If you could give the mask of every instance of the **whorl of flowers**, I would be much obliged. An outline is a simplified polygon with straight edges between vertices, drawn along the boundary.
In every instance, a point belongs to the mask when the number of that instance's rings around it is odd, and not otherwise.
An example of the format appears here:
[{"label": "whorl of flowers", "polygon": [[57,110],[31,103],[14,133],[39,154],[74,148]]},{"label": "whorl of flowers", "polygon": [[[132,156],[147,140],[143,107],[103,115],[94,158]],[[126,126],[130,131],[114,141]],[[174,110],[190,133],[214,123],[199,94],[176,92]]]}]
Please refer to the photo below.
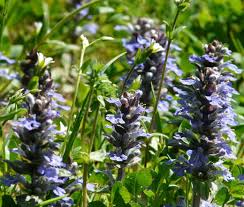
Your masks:
[{"label": "whorl of flowers", "polygon": [[206,53],[202,56],[191,56],[189,60],[197,67],[196,75],[185,79],[181,80],[182,85],[177,90],[180,98],[179,102],[181,106],[176,114],[181,116],[190,121],[191,129],[176,134],[169,144],[185,151],[187,156],[180,156],[175,162],[175,171],[178,175],[182,175],[186,172],[190,173],[195,177],[199,179],[205,180],[213,178],[217,175],[222,175],[225,180],[230,180],[232,177],[229,171],[222,165],[225,159],[235,158],[228,143],[230,142],[236,142],[234,133],[230,126],[236,126],[235,118],[235,114],[231,105],[233,94],[237,94],[236,90],[232,88],[231,81],[235,80],[231,72],[238,73],[242,72],[230,61],[225,62],[224,58],[230,56],[231,52],[219,42],[216,40],[204,47]]},{"label": "whorl of flowers", "polygon": [[[69,192],[69,189],[65,187],[67,181],[71,181],[73,173],[73,167],[62,162],[62,158],[55,153],[59,148],[59,144],[54,141],[56,135],[61,133],[53,122],[54,119],[60,115],[59,109],[65,109],[66,107],[60,105],[56,102],[64,102],[64,98],[59,94],[54,91],[53,84],[53,80],[50,73],[47,69],[48,65],[52,62],[52,58],[46,58],[40,53],[33,52],[28,57],[26,61],[22,63],[22,67],[24,74],[23,79],[22,79],[24,88],[28,87],[34,77],[39,77],[37,90],[39,91],[31,95],[26,89],[27,96],[25,105],[28,111],[26,117],[21,118],[13,123],[13,128],[17,135],[20,141],[19,148],[13,149],[13,152],[17,153],[21,158],[21,160],[10,161],[6,161],[12,169],[16,172],[16,176],[7,176],[3,179],[5,184],[9,185],[17,183],[22,184],[25,193],[19,196],[20,202],[31,204],[31,202],[37,202],[41,200],[64,195]],[[57,203],[57,206],[72,206],[72,200],[67,197]]]},{"label": "whorl of flowers", "polygon": [[115,147],[115,151],[109,153],[110,160],[111,159],[122,168],[131,165],[135,164],[140,161],[140,153],[141,143],[139,140],[139,138],[150,136],[142,129],[140,122],[143,117],[142,114],[146,111],[139,102],[142,95],[142,91],[137,91],[133,94],[125,92],[120,99],[114,99],[112,98],[108,99],[108,102],[114,104],[117,108],[117,114],[107,114],[106,118],[112,125],[112,130],[113,130],[111,135],[107,136],[108,141]]},{"label": "whorl of flowers", "polygon": [[[135,67],[135,70],[131,77],[131,80],[128,82],[131,82],[140,74],[142,81],[140,90],[141,89],[143,93],[141,100],[144,104],[149,105],[151,101],[152,96],[151,89],[151,83],[153,86],[155,91],[158,90],[160,80],[162,76],[162,70],[165,58],[166,52],[167,43],[168,41],[165,33],[163,29],[154,25],[154,22],[150,19],[141,18],[136,23],[133,28],[133,32],[131,40],[127,41],[124,41],[124,46],[127,51],[127,57],[129,64],[133,65],[135,60],[136,54],[139,49],[143,50],[147,48],[152,44],[155,43],[159,44],[162,48],[159,52],[153,53],[148,57],[144,63],[139,65]],[[182,71],[177,67],[175,58],[169,55],[167,62],[167,74],[165,80],[167,86],[162,92],[163,99],[167,99],[170,97],[166,97],[167,87],[173,87],[173,79],[168,75],[172,72],[178,76],[182,76]],[[173,45],[171,49],[175,49],[180,50],[177,46]]]}]

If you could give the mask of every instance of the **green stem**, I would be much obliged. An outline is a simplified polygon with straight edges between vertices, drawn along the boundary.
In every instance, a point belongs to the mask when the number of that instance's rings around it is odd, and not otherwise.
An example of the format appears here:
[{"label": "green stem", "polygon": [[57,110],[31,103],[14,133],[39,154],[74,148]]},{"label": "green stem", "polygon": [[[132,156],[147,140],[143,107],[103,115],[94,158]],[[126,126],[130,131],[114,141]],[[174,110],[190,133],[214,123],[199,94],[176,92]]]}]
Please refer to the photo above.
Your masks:
[{"label": "green stem", "polygon": [[88,206],[87,197],[87,188],[88,172],[88,164],[84,164],[83,173],[83,177],[82,192],[82,207],[86,207]]},{"label": "green stem", "polygon": [[135,66],[136,65],[133,65],[127,75],[123,83],[121,92],[120,96],[122,96],[125,90],[126,84],[130,78],[134,70]]},{"label": "green stem", "polygon": [[189,195],[191,183],[190,182],[188,175],[186,175],[186,206],[188,206]]},{"label": "green stem", "polygon": [[98,121],[100,106],[100,105],[99,103],[96,111],[95,118],[93,125],[91,138],[90,143],[89,150],[89,154],[92,150],[93,144],[95,139],[96,131],[96,129]]},{"label": "green stem", "polygon": [[76,84],[75,91],[72,103],[70,116],[69,119],[67,130],[67,134],[68,134],[70,129],[73,117],[75,106],[76,101],[77,99],[79,86],[80,84],[80,80],[82,73],[82,66],[83,64],[85,51],[87,47],[83,45],[81,51],[79,67],[77,78],[76,80]]},{"label": "green stem", "polygon": [[72,132],[70,136],[68,136],[68,141],[66,146],[65,147],[65,151],[63,156],[63,160],[64,162],[68,162],[69,158],[70,151],[72,150],[72,147],[75,140],[79,132],[80,127],[83,117],[84,110],[89,96],[90,95],[90,91],[86,96],[85,100],[83,102],[82,107],[81,107],[79,112],[76,117],[75,122],[74,120]]},{"label": "green stem", "polygon": [[1,16],[2,22],[1,20],[0,27],[0,48],[2,48],[2,38],[5,25],[5,21],[6,19],[8,6],[9,0],[5,0],[4,3],[4,4]]},{"label": "green stem", "polygon": [[[83,173],[82,196],[83,196],[82,199],[82,207],[87,207],[87,189],[86,185],[87,187],[88,177],[88,164],[86,163],[84,163]],[[98,119],[99,112],[100,108],[100,104],[99,104],[96,111],[95,118],[92,131],[91,140],[90,139],[89,153],[89,155],[92,149],[93,143],[95,138],[96,130]]]},{"label": "green stem", "polygon": [[95,4],[99,2],[102,2],[102,0],[96,0],[92,1],[88,3],[87,3],[75,10],[70,13],[62,19],[52,28],[50,32],[45,35],[37,44],[35,48],[36,50],[50,37],[60,28],[67,22],[70,20],[82,10]]},{"label": "green stem", "polygon": [[[157,111],[158,104],[160,99],[162,87],[163,87],[163,83],[165,78],[167,63],[168,58],[170,49],[170,46],[172,42],[172,38],[171,36],[175,28],[176,24],[176,22],[180,13],[180,10],[178,9],[174,19],[168,42],[166,50],[166,53],[164,62],[162,70],[162,76],[160,80],[159,87],[158,91],[157,92],[156,100],[154,105],[152,117],[150,124],[149,130],[150,134],[153,130],[153,127]],[[149,144],[150,140],[146,142],[145,155],[144,163],[144,167],[146,167],[147,166],[149,149]]]},{"label": "green stem", "polygon": [[62,195],[64,196],[57,197],[44,201],[37,205],[35,206],[38,207],[47,206],[49,204],[54,203],[68,196],[69,195]]},{"label": "green stem", "polygon": [[[88,171],[88,164],[86,163],[84,163],[83,171],[83,175],[82,192],[82,207],[87,207],[87,189]],[[85,134],[85,129],[87,121],[86,122],[88,115],[89,111],[92,100],[93,95],[94,91],[94,83],[92,83],[91,88],[91,90],[88,99],[87,107],[82,121],[82,125],[80,133],[81,135],[81,145],[84,143],[82,143],[84,132]]]},{"label": "green stem", "polygon": [[82,121],[81,132],[80,130],[81,139],[81,141],[84,134],[87,121],[86,122],[88,115],[91,104],[92,98],[94,91],[94,84],[92,83],[89,96],[88,99],[87,107]]}]

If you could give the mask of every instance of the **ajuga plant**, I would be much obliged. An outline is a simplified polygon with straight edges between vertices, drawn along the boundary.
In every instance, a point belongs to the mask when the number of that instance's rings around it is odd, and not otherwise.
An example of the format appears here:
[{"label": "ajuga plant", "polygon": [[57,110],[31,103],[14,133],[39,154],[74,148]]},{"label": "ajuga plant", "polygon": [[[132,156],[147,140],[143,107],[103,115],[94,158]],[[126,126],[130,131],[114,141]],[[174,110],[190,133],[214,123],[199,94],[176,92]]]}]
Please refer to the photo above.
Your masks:
[{"label": "ajuga plant", "polygon": [[[137,54],[139,50],[143,51],[149,47],[153,43],[157,43],[161,46],[161,50],[155,53],[151,53],[146,59],[143,63],[134,66],[134,70],[128,82],[129,84],[140,75],[141,77],[141,83],[140,90],[142,90],[143,94],[141,98],[142,103],[146,104],[148,107],[151,103],[152,95],[152,86],[154,91],[157,91],[159,88],[159,83],[162,76],[162,72],[163,66],[165,60],[166,50],[168,40],[165,33],[163,28],[155,24],[153,20],[145,18],[140,18],[137,22],[132,28],[132,38],[128,41],[124,41],[124,46],[127,51],[127,57],[129,64],[134,65]],[[173,77],[180,76],[182,75],[182,71],[178,68],[176,64],[176,60],[173,56],[169,56],[167,60],[165,83],[166,87],[163,88],[161,96],[162,100],[160,101],[159,106],[160,111],[167,111],[169,107],[169,104],[172,99],[167,90],[173,91]],[[180,48],[175,45],[171,45],[171,50],[180,50]],[[173,72],[174,76],[170,76]]]},{"label": "ajuga plant", "polygon": [[212,182],[217,176],[222,176],[225,181],[229,181],[233,178],[228,169],[224,165],[224,160],[236,158],[235,157],[229,145],[230,142],[236,142],[234,133],[230,126],[236,126],[235,118],[235,114],[231,105],[233,94],[237,94],[236,90],[232,88],[231,82],[235,80],[232,73],[238,73],[241,71],[230,61],[225,59],[231,55],[231,51],[226,48],[223,44],[216,40],[211,43],[204,46],[205,54],[201,56],[191,56],[189,60],[195,65],[197,69],[195,75],[186,79],[181,80],[182,85],[180,85],[178,90],[180,107],[177,111],[176,114],[188,120],[190,124],[190,128],[175,134],[174,138],[168,143],[186,153],[181,155],[174,162],[174,170],[177,175],[182,176],[186,173],[190,173],[195,183],[193,203],[194,206],[199,206],[200,198],[206,200],[209,195],[200,192],[199,183],[207,184]]},{"label": "ajuga plant", "polygon": [[115,150],[109,153],[110,158],[119,169],[118,174],[117,180],[121,180],[124,176],[124,168],[135,164],[140,161],[140,154],[141,142],[139,138],[150,136],[142,129],[140,122],[143,117],[142,115],[145,111],[145,109],[140,103],[140,99],[142,95],[142,92],[138,90],[134,94],[126,92],[122,94],[121,98],[117,99],[112,98],[108,99],[108,102],[115,105],[117,108],[117,114],[109,114],[105,117],[112,125],[112,134],[107,136],[107,140],[115,147]]},{"label": "ajuga plant", "polygon": [[[74,176],[75,165],[69,165],[62,162],[62,158],[57,153],[59,148],[59,144],[55,142],[55,135],[62,133],[57,128],[53,121],[60,115],[60,109],[67,109],[67,107],[59,104],[59,102],[64,102],[64,98],[54,90],[54,86],[50,71],[48,69],[49,64],[52,62],[52,58],[46,58],[40,53],[33,51],[21,65],[22,70],[24,74],[22,80],[24,90],[25,88],[26,100],[24,106],[28,111],[25,117],[13,122],[13,128],[19,140],[19,147],[11,150],[20,156],[20,160],[13,160],[15,161],[6,160],[10,168],[11,168],[16,172],[15,175],[7,175],[2,179],[4,184],[9,186],[12,184],[20,184],[16,194],[16,199],[19,206],[33,206],[44,200],[56,197],[63,196],[62,200],[60,200],[55,204],[50,205],[52,206],[72,206],[72,199],[67,196],[65,196],[71,192],[73,185],[72,180]],[[35,89],[35,93],[31,94],[28,89]]]}]

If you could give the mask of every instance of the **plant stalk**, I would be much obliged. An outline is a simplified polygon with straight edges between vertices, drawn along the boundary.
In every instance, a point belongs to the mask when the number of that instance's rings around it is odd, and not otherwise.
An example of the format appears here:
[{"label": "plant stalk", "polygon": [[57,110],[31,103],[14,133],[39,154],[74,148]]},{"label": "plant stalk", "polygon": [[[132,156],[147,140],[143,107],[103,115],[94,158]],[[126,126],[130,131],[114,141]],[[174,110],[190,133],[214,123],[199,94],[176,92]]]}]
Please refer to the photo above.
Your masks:
[{"label": "plant stalk", "polygon": [[121,92],[120,96],[122,96],[125,90],[126,86],[126,85],[132,74],[135,68],[135,65],[133,65],[127,75],[123,83]]},{"label": "plant stalk", "polygon": [[73,116],[75,105],[77,99],[79,86],[80,84],[80,80],[82,73],[82,67],[84,59],[85,49],[86,51],[86,46],[83,45],[83,46],[81,50],[80,60],[78,73],[76,81],[76,84],[75,91],[72,103],[71,111],[69,120],[68,124],[67,133],[68,133],[70,128]]},{"label": "plant stalk", "polygon": [[88,172],[88,164],[85,163],[83,169],[83,177],[82,192],[82,207],[86,207],[88,206],[87,197],[87,188]]},{"label": "plant stalk", "polygon": [[119,169],[118,167],[118,174],[117,181],[121,181],[123,178],[125,174],[125,170],[124,167],[120,167]]},{"label": "plant stalk", "polygon": [[[158,91],[157,92],[156,100],[154,105],[152,117],[149,128],[149,132],[150,134],[153,130],[153,127],[157,111],[158,104],[160,99],[162,87],[163,87],[163,84],[165,77],[167,65],[167,62],[170,50],[170,46],[173,40],[171,36],[176,26],[176,24],[178,17],[180,13],[180,11],[181,10],[177,9],[177,12],[174,19],[172,27],[170,34],[171,34],[169,38],[166,50],[166,53],[164,62],[162,70],[162,76],[160,80],[159,87]],[[145,155],[144,163],[144,167],[146,168],[148,160],[149,154],[149,144],[150,140],[146,142]]]},{"label": "plant stalk", "polygon": [[[88,164],[86,163],[84,163],[83,170],[83,175],[82,192],[82,207],[86,207],[88,206],[87,197],[87,189],[88,171]],[[81,143],[85,131],[86,123],[86,122],[88,115],[91,103],[94,91],[94,83],[92,83],[91,88],[91,90],[88,99],[87,107],[83,118],[81,130],[80,132],[81,136]]]},{"label": "plant stalk", "polygon": [[200,207],[200,195],[194,193],[193,196],[192,207]]},{"label": "plant stalk", "polygon": [[98,106],[96,110],[95,119],[93,124],[92,133],[92,134],[89,147],[89,154],[91,153],[95,138],[96,133],[96,129],[98,121],[100,106],[100,104],[98,104]]}]

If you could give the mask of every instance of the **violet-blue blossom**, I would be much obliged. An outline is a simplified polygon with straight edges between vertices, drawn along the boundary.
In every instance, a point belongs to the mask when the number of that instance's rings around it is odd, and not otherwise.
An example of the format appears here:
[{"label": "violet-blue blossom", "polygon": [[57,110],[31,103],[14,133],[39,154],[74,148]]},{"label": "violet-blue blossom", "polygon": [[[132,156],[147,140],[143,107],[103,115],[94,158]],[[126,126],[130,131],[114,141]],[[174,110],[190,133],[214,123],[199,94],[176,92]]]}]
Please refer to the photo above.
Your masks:
[{"label": "violet-blue blossom", "polygon": [[142,91],[137,91],[133,94],[125,92],[120,99],[111,98],[107,100],[110,103],[115,105],[117,109],[117,114],[107,114],[106,118],[112,125],[112,134],[107,136],[107,140],[114,146],[115,150],[109,153],[110,159],[121,168],[135,164],[140,161],[140,155],[141,141],[138,139],[140,138],[149,136],[149,134],[144,131],[141,126],[140,122],[143,116],[142,115],[145,111],[145,109],[139,102],[142,95]]},{"label": "violet-blue blossom", "polygon": [[[7,175],[1,180],[7,185],[21,183],[25,192],[18,197],[25,198],[20,200],[22,202],[26,202],[26,205],[31,205],[30,202],[34,202],[32,198],[31,201],[27,201],[27,195],[36,196],[41,200],[46,199],[48,196],[55,197],[67,194],[71,191],[65,187],[67,182],[74,178],[74,167],[63,162],[61,157],[57,154],[56,154],[59,148],[59,144],[55,142],[55,135],[60,133],[53,121],[60,113],[59,112],[61,104],[57,103],[65,99],[59,94],[54,91],[53,80],[50,73],[47,68],[48,65],[43,63],[52,61],[45,61],[45,57],[33,51],[21,65],[24,73],[23,79],[23,87],[27,89],[31,80],[35,76],[39,75],[38,88],[39,91],[33,94],[28,93],[25,105],[28,111],[26,117],[18,119],[17,121],[13,122],[13,128],[20,141],[20,144],[18,148],[12,149],[12,151],[20,156],[22,160],[13,160],[15,161],[6,160],[7,164],[17,173],[14,175]],[[58,206],[72,206],[72,200],[67,197],[58,202]],[[24,176],[29,174],[29,178]],[[42,60],[38,59],[42,56]]]},{"label": "violet-blue blossom", "polygon": [[[150,106],[152,99],[152,85],[155,92],[158,90],[160,80],[162,77],[162,71],[166,53],[166,49],[168,41],[166,35],[164,31],[161,27],[156,26],[152,19],[141,18],[136,23],[133,28],[133,32],[132,37],[129,41],[123,39],[123,44],[127,51],[127,57],[129,65],[134,65],[135,58],[138,50],[145,50],[154,42],[158,43],[162,48],[159,52],[153,53],[148,57],[144,63],[136,66],[134,71],[131,76],[130,80],[128,81],[129,85],[138,75],[141,75],[141,81],[142,79],[140,90],[142,90],[143,94],[141,98],[142,103]],[[165,83],[166,87],[163,90],[161,96],[164,106],[160,107],[159,106],[159,110],[168,111],[171,101],[168,101],[165,96],[169,96],[168,92],[166,88],[173,88],[174,84],[173,83],[174,78],[182,75],[182,71],[178,67],[175,59],[173,56],[169,56],[167,61],[166,70]],[[174,50],[173,46],[170,50]],[[178,47],[176,47],[178,51]]]},{"label": "violet-blue blossom", "polygon": [[235,120],[236,115],[231,105],[233,94],[238,94],[236,90],[232,87],[232,81],[235,80],[233,73],[238,73],[241,71],[229,61],[223,59],[229,57],[231,52],[219,42],[215,40],[211,43],[204,46],[205,54],[199,57],[194,55],[190,57],[190,62],[194,64],[197,68],[196,75],[185,79],[181,80],[181,85],[176,89],[180,98],[179,102],[180,106],[176,114],[188,120],[191,126],[191,130],[185,130],[175,134],[174,138],[168,142],[169,144],[186,152],[185,155],[181,155],[174,161],[175,169],[175,173],[181,176],[187,172],[191,174],[196,178],[202,180],[207,180],[215,178],[217,176],[222,176],[226,181],[234,179],[228,169],[223,164],[226,159],[234,159],[235,157],[229,145],[230,142],[236,142],[235,134],[231,127],[237,124]]},{"label": "violet-blue blossom", "polygon": [[0,68],[0,78],[5,78],[3,79],[11,80],[18,79],[18,74],[16,73],[11,73],[8,68],[5,67],[11,65],[15,63],[15,60],[9,58],[5,56],[0,52],[0,65],[4,67],[5,68]]}]

